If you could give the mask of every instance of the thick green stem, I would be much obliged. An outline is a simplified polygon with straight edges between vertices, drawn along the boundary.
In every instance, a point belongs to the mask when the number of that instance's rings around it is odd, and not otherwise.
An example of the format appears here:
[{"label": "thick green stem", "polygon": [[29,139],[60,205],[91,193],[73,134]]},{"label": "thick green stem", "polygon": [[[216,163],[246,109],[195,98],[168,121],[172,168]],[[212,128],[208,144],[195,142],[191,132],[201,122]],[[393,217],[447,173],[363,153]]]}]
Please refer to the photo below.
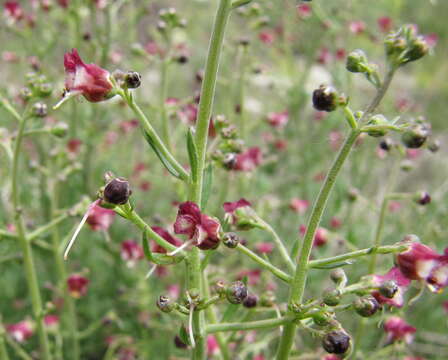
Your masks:
[{"label": "thick green stem", "polygon": [[0,326],[0,359],[3,360],[8,360],[10,359],[8,353],[5,342],[5,331],[1,325]]},{"label": "thick green stem", "polygon": [[167,97],[168,83],[168,75],[169,59],[163,59],[161,65],[161,73],[160,96],[160,116],[163,133],[163,137],[168,149],[168,150],[172,151],[171,140],[170,125],[165,102]]},{"label": "thick green stem", "polygon": [[[352,147],[357,138],[360,133],[357,129],[352,129],[340,150],[333,164],[328,173],[315,204],[309,221],[307,226],[307,230],[304,238],[297,263],[296,271],[290,287],[289,304],[301,303],[305,288],[308,270],[308,263],[314,239],[315,233],[320,223],[328,199],[336,180],[337,176],[349,154]],[[285,325],[283,333],[278,350],[277,359],[288,359],[289,354],[293,341],[295,333],[296,325],[292,322]]]},{"label": "thick green stem", "polygon": [[295,318],[291,316],[283,316],[283,317],[264,320],[255,321],[251,322],[231,323],[211,324],[206,327],[206,333],[208,334],[226,331],[237,331],[244,330],[242,331],[264,329],[278,327],[290,323]]},{"label": "thick green stem", "polygon": [[[382,203],[378,221],[378,224],[376,229],[374,242],[373,246],[374,248],[378,248],[381,244],[382,237],[384,226],[385,218],[387,210],[388,202],[389,199],[386,197],[384,197]],[[377,252],[375,251],[372,255],[368,270],[370,274],[374,273],[376,267],[377,257]]]},{"label": "thick green stem", "polygon": [[15,222],[18,239],[22,250],[24,269],[32,304],[33,315],[36,321],[40,347],[43,360],[51,360],[49,344],[43,320],[43,312],[42,303],[37,276],[37,271],[35,266],[30,242],[27,240],[21,205],[20,206],[18,172],[21,146],[28,116],[24,116],[20,122],[19,129],[14,148],[13,158],[12,179],[12,198],[13,208],[15,212]]}]

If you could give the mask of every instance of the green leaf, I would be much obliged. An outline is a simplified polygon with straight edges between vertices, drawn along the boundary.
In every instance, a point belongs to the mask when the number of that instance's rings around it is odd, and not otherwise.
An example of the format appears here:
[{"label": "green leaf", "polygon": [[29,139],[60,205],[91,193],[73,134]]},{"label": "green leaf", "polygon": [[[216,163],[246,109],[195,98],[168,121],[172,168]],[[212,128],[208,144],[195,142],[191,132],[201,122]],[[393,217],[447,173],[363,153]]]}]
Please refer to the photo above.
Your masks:
[{"label": "green leaf", "polygon": [[211,191],[213,176],[213,167],[211,162],[205,169],[204,172],[204,180],[201,199],[201,209],[205,209],[210,195]]},{"label": "green leaf", "polygon": [[144,134],[146,140],[158,157],[167,170],[174,176],[177,178],[181,179],[180,175],[177,170],[173,168],[173,167],[170,163],[160,151],[155,144],[150,134],[143,130]]},{"label": "green leaf", "polygon": [[182,342],[186,345],[191,345],[190,343],[190,339],[188,333],[188,332],[184,324],[181,324],[181,327],[179,331],[179,336]]},{"label": "green leaf", "polygon": [[197,182],[198,157],[197,150],[194,138],[192,133],[191,128],[189,128],[187,134],[187,147],[189,158],[190,165],[191,169],[191,176],[193,183]]}]

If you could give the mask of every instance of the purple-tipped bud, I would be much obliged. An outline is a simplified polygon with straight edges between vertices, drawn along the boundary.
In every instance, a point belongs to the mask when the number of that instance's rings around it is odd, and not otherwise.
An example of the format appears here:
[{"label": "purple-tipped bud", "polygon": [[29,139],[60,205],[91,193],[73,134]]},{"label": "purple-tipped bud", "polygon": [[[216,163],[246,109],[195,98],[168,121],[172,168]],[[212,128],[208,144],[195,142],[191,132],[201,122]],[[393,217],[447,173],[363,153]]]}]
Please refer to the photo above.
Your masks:
[{"label": "purple-tipped bud", "polygon": [[258,297],[254,294],[249,294],[243,302],[243,306],[247,308],[253,308],[257,306],[258,301]]},{"label": "purple-tipped bud", "polygon": [[335,330],[326,334],[322,340],[322,345],[325,351],[329,353],[336,354],[345,354],[349,350],[351,343],[351,339],[349,335],[343,331],[339,330]]},{"label": "purple-tipped bud", "polygon": [[339,290],[335,289],[328,289],[324,291],[323,296],[323,301],[326,305],[331,306],[335,306],[339,304],[341,299],[341,294]]},{"label": "purple-tipped bud", "polygon": [[418,204],[423,206],[429,204],[431,201],[431,197],[429,193],[425,191],[421,191],[414,195],[414,201]]},{"label": "purple-tipped bud", "polygon": [[174,305],[170,297],[163,295],[161,295],[158,299],[156,304],[159,309],[163,312],[168,313],[173,311],[174,309]]},{"label": "purple-tipped bud", "polygon": [[104,189],[103,196],[105,201],[111,204],[117,205],[121,205],[127,203],[132,192],[129,183],[126,179],[122,178],[114,178],[107,183]]},{"label": "purple-tipped bud", "polygon": [[222,241],[225,246],[229,248],[236,248],[237,246],[240,242],[240,240],[237,234],[233,232],[228,232],[223,235]]},{"label": "purple-tipped bud", "polygon": [[240,304],[246,299],[248,295],[248,291],[246,286],[243,282],[239,281],[237,281],[232,283],[227,287],[226,292],[226,297],[228,301],[232,304]]},{"label": "purple-tipped bud", "polygon": [[314,90],[312,98],[313,105],[316,110],[330,112],[335,110],[338,106],[338,94],[335,89],[329,86],[321,85],[318,89]]},{"label": "purple-tipped bud", "polygon": [[375,314],[379,308],[379,304],[378,302],[374,297],[370,296],[364,296],[366,297],[361,297],[356,299],[353,304],[355,310],[360,316],[365,317],[369,317]]},{"label": "purple-tipped bud", "polygon": [[404,145],[408,148],[413,148],[411,149],[419,148],[425,143],[427,139],[430,134],[430,126],[427,124],[417,123],[419,124],[414,124],[407,129],[402,135],[401,139]]},{"label": "purple-tipped bud", "polygon": [[33,109],[32,109],[34,116],[39,117],[45,117],[47,114],[47,106],[45,103],[41,102],[38,102],[33,105]]},{"label": "purple-tipped bud", "polygon": [[127,87],[128,88],[132,89],[140,87],[141,83],[141,76],[138,72],[132,71],[128,71],[130,72],[127,72],[124,78],[124,81]]}]

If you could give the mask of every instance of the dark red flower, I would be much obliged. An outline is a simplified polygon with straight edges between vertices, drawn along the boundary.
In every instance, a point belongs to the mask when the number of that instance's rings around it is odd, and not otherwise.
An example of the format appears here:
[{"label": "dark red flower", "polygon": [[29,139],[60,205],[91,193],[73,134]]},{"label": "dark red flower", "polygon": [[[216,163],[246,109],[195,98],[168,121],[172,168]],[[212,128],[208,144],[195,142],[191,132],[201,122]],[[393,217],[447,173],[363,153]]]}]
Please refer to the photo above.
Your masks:
[{"label": "dark red flower", "polygon": [[257,166],[261,164],[262,160],[262,154],[260,148],[256,147],[251,147],[242,153],[237,155],[236,159],[236,163],[234,169],[238,171],[253,171]]},{"label": "dark red flower", "polygon": [[259,33],[259,37],[260,41],[267,45],[271,45],[273,44],[275,40],[275,36],[273,32],[269,31],[263,31]]},{"label": "dark red flower", "polygon": [[54,331],[58,329],[59,324],[60,320],[59,321],[59,316],[49,314],[51,315],[46,315],[44,318],[44,323],[47,329],[47,330]]},{"label": "dark red flower", "polygon": [[6,330],[11,337],[16,341],[20,343],[22,343],[28,339],[34,334],[32,322],[28,320],[24,320],[17,323],[8,325],[6,326]]},{"label": "dark red flower", "polygon": [[[319,226],[316,230],[313,242],[313,247],[320,247],[326,244],[328,240],[329,235],[329,231],[325,228]],[[302,224],[299,228],[299,232],[303,237],[306,233],[307,228],[306,226]]]},{"label": "dark red flower", "polygon": [[[170,234],[167,230],[161,227],[157,226],[151,226],[152,230],[156,232],[159,235],[165,240],[169,242],[169,243],[178,247],[183,243],[178,239]],[[154,242],[152,247],[152,251],[158,253],[166,253],[166,249]]]},{"label": "dark red flower", "polygon": [[85,64],[81,59],[76,49],[72,49],[72,52],[64,54],[64,65],[66,74],[65,85],[68,91],[73,94],[82,94],[89,102],[97,102],[105,100],[110,97],[112,88],[113,86],[109,78],[109,72],[94,64]]},{"label": "dark red flower", "polygon": [[312,9],[310,5],[302,3],[297,6],[297,13],[300,18],[305,19],[311,17],[312,13]]},{"label": "dark red flower", "polygon": [[406,321],[401,318],[397,316],[393,316],[385,321],[384,325],[384,329],[387,334],[387,342],[390,343],[402,340],[409,344],[413,341],[414,333],[416,332],[416,328],[407,323]]},{"label": "dark red flower", "polygon": [[70,0],[58,0],[58,4],[63,8],[68,8]]},{"label": "dark red flower", "polygon": [[24,17],[24,13],[22,8],[19,2],[17,1],[6,1],[4,4],[4,14],[7,19],[12,22],[15,22],[20,20]]},{"label": "dark red flower", "polygon": [[392,28],[392,20],[390,17],[386,16],[383,16],[379,18],[378,17],[377,22],[378,26],[381,32],[388,33]]},{"label": "dark red flower", "polygon": [[93,231],[107,230],[109,228],[113,221],[115,214],[114,210],[104,208],[96,204],[89,210],[89,215],[86,222],[88,223]]},{"label": "dark red flower", "polygon": [[404,304],[404,294],[407,290],[410,284],[410,280],[405,277],[402,273],[398,267],[393,267],[387,274],[383,275],[373,275],[373,281],[376,286],[380,286],[385,283],[389,281],[393,281],[397,286],[398,290],[392,298],[388,298],[384,296],[378,291],[371,292],[372,294],[380,304],[386,304],[397,307],[402,307]]},{"label": "dark red flower", "polygon": [[89,280],[85,277],[78,274],[73,274],[68,277],[67,282],[67,287],[69,292],[71,296],[75,298],[79,298],[85,295],[86,295],[89,282]]},{"label": "dark red flower", "polygon": [[397,255],[397,264],[403,274],[408,278],[412,280],[427,280],[430,276],[432,272],[438,265],[441,257],[436,251],[427,246],[417,242],[412,242],[408,250]]},{"label": "dark red flower", "polygon": [[176,220],[174,226],[174,232],[177,234],[182,234],[187,235],[189,239],[193,241],[196,246],[203,250],[214,249],[219,245],[219,240],[220,224],[218,220],[201,213],[198,205],[193,202],[188,201],[180,204]]}]

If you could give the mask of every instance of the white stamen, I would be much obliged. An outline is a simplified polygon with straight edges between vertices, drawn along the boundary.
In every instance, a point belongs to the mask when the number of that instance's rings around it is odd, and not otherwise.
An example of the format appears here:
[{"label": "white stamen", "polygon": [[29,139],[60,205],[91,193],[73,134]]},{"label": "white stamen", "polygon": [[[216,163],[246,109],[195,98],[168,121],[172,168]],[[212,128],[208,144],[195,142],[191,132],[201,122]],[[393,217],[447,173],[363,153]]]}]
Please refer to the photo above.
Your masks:
[{"label": "white stamen", "polygon": [[147,279],[153,274],[157,267],[157,264],[156,264],[154,265],[153,265],[146,275],[145,278],[146,279]]},{"label": "white stamen", "polygon": [[73,92],[68,92],[61,98],[59,102],[55,104],[52,108],[54,110],[58,109],[61,105],[73,97],[79,94],[81,92],[77,91],[71,91]]},{"label": "white stamen", "polygon": [[81,221],[75,231],[73,235],[64,252],[64,260],[67,260],[68,255],[77,237],[83,226],[87,220],[88,216],[89,216],[92,208],[97,204],[99,200],[97,200],[92,203],[89,206]]},{"label": "white stamen", "polygon": [[175,250],[169,253],[166,254],[169,256],[173,256],[178,253],[184,249],[192,243],[193,243],[193,240],[190,240],[186,242]]},{"label": "white stamen", "polygon": [[193,331],[193,320],[194,304],[192,303],[190,304],[189,321],[189,333],[190,341],[192,348],[195,348],[195,343]]}]

